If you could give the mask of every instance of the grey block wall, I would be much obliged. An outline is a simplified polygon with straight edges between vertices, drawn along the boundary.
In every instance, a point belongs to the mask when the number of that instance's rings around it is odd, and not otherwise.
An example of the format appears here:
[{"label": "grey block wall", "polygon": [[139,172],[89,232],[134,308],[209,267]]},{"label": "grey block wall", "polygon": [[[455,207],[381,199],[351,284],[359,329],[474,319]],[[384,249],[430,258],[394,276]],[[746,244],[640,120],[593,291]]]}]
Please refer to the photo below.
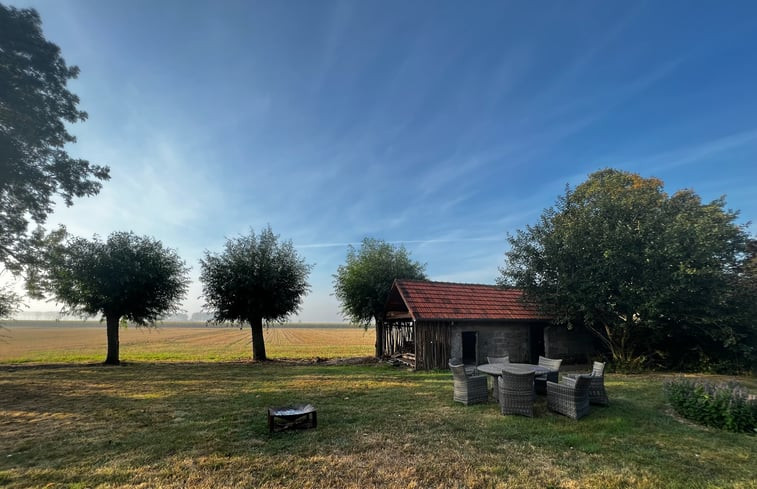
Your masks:
[{"label": "grey block wall", "polygon": [[[462,358],[462,332],[477,332],[477,364],[487,363],[487,356],[500,356],[507,354],[513,362],[531,363],[530,352],[530,323],[513,323],[457,322],[449,328],[451,357]],[[584,328],[577,328],[570,330],[563,326],[544,326],[544,355],[550,358],[556,358],[563,359],[565,364],[584,363],[595,355],[593,335]]]},{"label": "grey block wall", "polygon": [[452,357],[462,358],[462,332],[474,331],[478,333],[477,365],[487,363],[487,356],[500,356],[507,353],[513,362],[529,362],[529,326],[525,324],[509,323],[505,324],[470,322],[453,324],[450,330],[450,345]]}]

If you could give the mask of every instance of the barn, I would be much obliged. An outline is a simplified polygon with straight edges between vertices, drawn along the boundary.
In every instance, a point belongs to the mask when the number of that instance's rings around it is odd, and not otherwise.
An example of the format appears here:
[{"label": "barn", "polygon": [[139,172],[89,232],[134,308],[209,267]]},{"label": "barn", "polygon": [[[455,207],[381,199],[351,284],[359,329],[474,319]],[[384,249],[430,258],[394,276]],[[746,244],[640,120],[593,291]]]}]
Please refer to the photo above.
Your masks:
[{"label": "barn", "polygon": [[401,353],[413,353],[417,370],[446,369],[449,358],[461,358],[467,366],[487,363],[487,357],[508,353],[514,362],[536,363],[539,355],[565,359],[566,363],[586,361],[593,353],[593,337],[585,330],[556,326],[535,308],[523,302],[522,291],[487,285],[408,280],[394,280],[385,309],[384,321],[376,327],[376,348],[378,356],[389,356]]}]

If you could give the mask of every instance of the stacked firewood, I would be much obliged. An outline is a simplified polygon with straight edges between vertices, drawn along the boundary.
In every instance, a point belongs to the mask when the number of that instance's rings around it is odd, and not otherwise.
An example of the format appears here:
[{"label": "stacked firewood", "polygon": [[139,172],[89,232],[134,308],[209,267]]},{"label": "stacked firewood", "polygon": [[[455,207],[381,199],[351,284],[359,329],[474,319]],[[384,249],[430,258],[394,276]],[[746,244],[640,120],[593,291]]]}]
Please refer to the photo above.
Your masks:
[{"label": "stacked firewood", "polygon": [[394,366],[404,366],[412,368],[415,368],[415,353],[397,353],[392,355],[391,355],[387,361],[390,364]]}]

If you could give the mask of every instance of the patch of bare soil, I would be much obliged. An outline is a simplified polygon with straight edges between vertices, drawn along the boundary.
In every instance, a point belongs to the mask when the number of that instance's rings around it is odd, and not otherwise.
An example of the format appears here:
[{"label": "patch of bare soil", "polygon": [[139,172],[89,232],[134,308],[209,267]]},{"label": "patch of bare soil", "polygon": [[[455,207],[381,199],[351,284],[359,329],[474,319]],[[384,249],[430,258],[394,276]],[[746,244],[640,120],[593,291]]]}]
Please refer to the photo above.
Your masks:
[{"label": "patch of bare soil", "polygon": [[284,364],[303,365],[366,365],[379,363],[379,360],[372,356],[367,356],[363,357],[330,358],[323,358],[319,357],[304,359],[277,359],[273,361]]}]

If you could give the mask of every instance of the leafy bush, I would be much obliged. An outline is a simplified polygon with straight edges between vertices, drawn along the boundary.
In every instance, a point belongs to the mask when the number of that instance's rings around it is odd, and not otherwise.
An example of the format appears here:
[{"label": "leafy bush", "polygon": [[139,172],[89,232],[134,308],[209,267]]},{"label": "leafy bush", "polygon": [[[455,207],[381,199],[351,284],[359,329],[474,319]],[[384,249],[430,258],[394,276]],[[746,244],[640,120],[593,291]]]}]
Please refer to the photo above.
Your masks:
[{"label": "leafy bush", "polygon": [[747,391],[740,385],[736,383],[723,383],[717,384],[681,378],[665,383],[665,392],[669,401],[678,414],[697,423],[735,432],[757,432],[757,402],[749,399]]}]

